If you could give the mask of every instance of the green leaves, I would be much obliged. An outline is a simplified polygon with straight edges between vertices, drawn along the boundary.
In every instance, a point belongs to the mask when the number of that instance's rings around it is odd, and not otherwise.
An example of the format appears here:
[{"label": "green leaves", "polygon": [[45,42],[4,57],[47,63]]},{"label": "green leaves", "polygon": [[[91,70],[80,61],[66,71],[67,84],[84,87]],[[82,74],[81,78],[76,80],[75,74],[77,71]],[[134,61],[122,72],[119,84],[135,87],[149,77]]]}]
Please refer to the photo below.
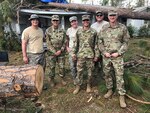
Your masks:
[{"label": "green leaves", "polygon": [[128,69],[126,72],[125,70],[125,77],[124,75],[125,80],[125,84],[127,89],[128,90],[134,94],[137,95],[142,95],[144,91],[142,86],[143,86],[144,81],[143,78],[130,72]]}]

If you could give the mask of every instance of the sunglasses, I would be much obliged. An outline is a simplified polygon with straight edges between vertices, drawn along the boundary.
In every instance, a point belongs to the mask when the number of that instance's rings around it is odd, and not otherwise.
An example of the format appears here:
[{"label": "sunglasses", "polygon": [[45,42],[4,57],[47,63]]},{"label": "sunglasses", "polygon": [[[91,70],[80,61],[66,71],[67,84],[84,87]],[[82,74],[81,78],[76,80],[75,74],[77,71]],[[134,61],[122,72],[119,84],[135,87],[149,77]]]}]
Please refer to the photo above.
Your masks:
[{"label": "sunglasses", "polygon": [[104,16],[101,14],[95,16],[99,17]]},{"label": "sunglasses", "polygon": [[111,14],[108,16],[118,16],[115,14]]}]

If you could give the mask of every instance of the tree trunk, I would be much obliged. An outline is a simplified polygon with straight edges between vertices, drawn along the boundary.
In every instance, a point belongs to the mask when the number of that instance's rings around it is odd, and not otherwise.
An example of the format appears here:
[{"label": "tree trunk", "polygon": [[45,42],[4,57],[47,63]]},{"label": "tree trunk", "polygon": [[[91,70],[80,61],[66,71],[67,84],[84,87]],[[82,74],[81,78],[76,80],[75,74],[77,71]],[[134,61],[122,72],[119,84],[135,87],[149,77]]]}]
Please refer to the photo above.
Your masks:
[{"label": "tree trunk", "polygon": [[[117,10],[117,11],[119,15],[120,16],[126,18],[139,19],[150,20],[150,13],[146,12],[135,12],[131,9],[123,8],[110,7],[106,6],[92,5],[76,4],[72,3],[68,4],[54,3],[48,3],[48,7],[64,8],[65,10],[65,8],[69,10],[74,10],[85,11],[95,13],[96,10],[100,10],[104,12],[106,15],[108,12],[108,10],[113,10],[113,9]],[[40,6],[36,6],[35,8],[38,8],[36,7],[40,8]]]},{"label": "tree trunk", "polygon": [[41,94],[43,85],[43,81],[44,73],[43,68],[39,65],[34,66],[32,65],[25,65],[21,66],[0,66],[0,98],[10,97],[21,96],[28,97],[32,97],[39,96]]}]

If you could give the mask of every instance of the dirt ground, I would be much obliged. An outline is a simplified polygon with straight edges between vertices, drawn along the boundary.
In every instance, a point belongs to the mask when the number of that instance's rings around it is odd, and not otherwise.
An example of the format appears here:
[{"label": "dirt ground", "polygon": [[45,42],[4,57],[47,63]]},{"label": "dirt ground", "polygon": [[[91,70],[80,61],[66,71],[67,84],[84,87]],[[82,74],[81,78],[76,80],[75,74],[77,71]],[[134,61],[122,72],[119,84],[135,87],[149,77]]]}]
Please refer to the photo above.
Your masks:
[{"label": "dirt ground", "polygon": [[[65,78],[67,82],[67,86],[62,86],[60,79],[57,75],[56,78],[56,86],[53,88],[50,87],[48,80],[48,68],[46,69],[46,73],[44,81],[44,83],[48,88],[47,90],[43,90],[43,91],[39,99],[45,107],[44,108],[42,113],[150,113],[150,109],[146,111],[143,111],[141,104],[139,104],[133,101],[128,98],[126,100],[127,104],[127,108],[123,109],[119,107],[118,94],[116,93],[109,99],[104,99],[103,95],[105,94],[106,90],[103,86],[104,86],[104,81],[101,76],[101,75],[96,76],[95,80],[96,80],[92,88],[93,92],[91,93],[85,93],[86,85],[84,84],[79,94],[75,95],[72,93],[75,87],[73,83],[68,64],[66,62],[66,76]],[[16,99],[14,98],[10,100],[9,99],[6,105],[6,113],[35,113],[35,111],[39,109],[34,107],[34,103],[28,99]],[[8,65],[23,65],[22,57],[22,53],[20,52],[9,52],[9,61]],[[3,103],[1,103],[0,106],[0,113],[4,113],[4,109],[5,107]],[[93,97],[92,98],[92,99],[89,98]]]},{"label": "dirt ground", "polygon": [[[97,77],[97,85],[93,85],[93,93],[87,94],[85,91],[86,88],[85,83],[83,86],[80,92],[76,95],[72,94],[73,91],[75,87],[73,83],[72,78],[70,74],[68,65],[66,65],[66,74],[66,78],[67,84],[66,86],[62,86],[61,82],[60,84],[60,79],[57,75],[56,78],[57,85],[53,88],[50,87],[48,80],[48,76],[47,71],[48,73],[48,67],[46,70],[46,76],[44,82],[48,88],[47,90],[43,90],[42,95],[41,95],[39,100],[43,103],[45,107],[43,111],[43,113],[140,113],[140,109],[138,109],[138,104],[128,99],[127,100],[128,107],[125,109],[120,108],[119,105],[118,96],[116,93],[109,99],[105,99],[103,98],[104,92],[102,91],[101,90],[100,84],[104,82],[101,78],[102,77]],[[29,101],[28,100],[28,105],[26,105],[19,100],[11,100],[7,107],[8,111],[11,107],[11,109],[18,109],[15,112],[17,111],[19,113],[34,113],[35,110],[33,109],[34,107],[33,102]],[[9,65],[23,65],[21,52],[10,52],[9,54],[10,62],[9,60]],[[92,98],[89,102],[89,100],[92,96]],[[24,109],[29,109],[28,111]],[[24,110],[26,112],[21,112]],[[12,103],[13,105],[10,104]],[[18,105],[19,102],[19,107]]]}]

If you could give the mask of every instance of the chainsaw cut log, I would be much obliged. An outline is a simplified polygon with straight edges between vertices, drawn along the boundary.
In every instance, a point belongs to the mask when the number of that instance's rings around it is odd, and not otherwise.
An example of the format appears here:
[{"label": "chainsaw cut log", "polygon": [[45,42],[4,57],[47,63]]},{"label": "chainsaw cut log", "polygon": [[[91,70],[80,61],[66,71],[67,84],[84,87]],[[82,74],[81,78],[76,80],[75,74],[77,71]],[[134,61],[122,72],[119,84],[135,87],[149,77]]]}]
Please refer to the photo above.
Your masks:
[{"label": "chainsaw cut log", "polygon": [[17,96],[32,97],[38,96],[40,95],[42,91],[43,83],[44,72],[42,66],[38,65],[24,65],[22,66],[0,66],[0,98],[11,97]]}]

